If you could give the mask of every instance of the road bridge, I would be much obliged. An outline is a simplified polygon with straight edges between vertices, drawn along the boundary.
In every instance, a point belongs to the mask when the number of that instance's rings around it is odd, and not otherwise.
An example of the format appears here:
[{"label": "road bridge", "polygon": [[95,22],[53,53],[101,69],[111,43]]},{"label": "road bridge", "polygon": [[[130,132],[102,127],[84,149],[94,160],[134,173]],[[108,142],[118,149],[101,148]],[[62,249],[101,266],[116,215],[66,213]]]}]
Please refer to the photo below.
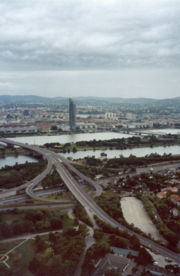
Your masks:
[{"label": "road bridge", "polygon": [[[66,185],[78,202],[80,202],[83,206],[87,208],[91,211],[100,219],[106,223],[123,231],[127,231],[131,235],[136,235],[142,244],[146,246],[150,246],[154,250],[165,256],[170,258],[179,263],[180,263],[180,255],[175,253],[152,240],[141,235],[135,232],[121,224],[108,215],[103,209],[99,207],[93,199],[88,195],[74,178],[63,164],[64,158],[53,152],[33,146],[27,146],[32,150],[39,151],[48,160],[48,164],[52,164],[56,167],[57,171]],[[27,194],[33,198],[34,196],[33,188],[38,185],[39,181],[40,181],[42,176],[37,176],[37,182],[30,184],[26,189]],[[12,141],[12,144],[16,145],[16,143]],[[11,143],[11,140],[8,140],[8,143]],[[28,145],[23,144],[24,147]],[[2,139],[5,141],[7,139]]]}]

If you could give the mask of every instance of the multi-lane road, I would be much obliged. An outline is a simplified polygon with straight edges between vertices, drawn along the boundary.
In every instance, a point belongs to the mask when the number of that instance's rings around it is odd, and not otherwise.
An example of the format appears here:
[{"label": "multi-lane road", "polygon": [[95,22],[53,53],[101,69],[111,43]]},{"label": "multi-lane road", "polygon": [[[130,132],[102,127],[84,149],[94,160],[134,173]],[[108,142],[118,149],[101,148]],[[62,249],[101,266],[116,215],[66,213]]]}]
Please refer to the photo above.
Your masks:
[{"label": "multi-lane road", "polygon": [[[21,202],[23,202],[30,199],[28,195],[26,194],[18,194],[20,195],[16,195],[8,197],[1,198],[0,203],[0,207],[7,205],[13,204]],[[45,197],[54,194],[59,194],[57,193],[62,192],[66,191],[62,188],[56,188],[52,189],[36,191],[35,194],[38,198],[39,199],[41,197]],[[71,201],[69,200],[63,200],[60,202],[65,203],[71,203]],[[43,202],[43,199],[42,200]]]},{"label": "multi-lane road", "polygon": [[133,235],[133,234],[137,236],[142,244],[146,246],[150,246],[154,250],[159,253],[174,260],[175,261],[180,263],[180,255],[175,253],[153,241],[139,234],[138,234],[117,222],[101,209],[96,203],[84,190],[79,184],[76,179],[72,176],[67,168],[68,164],[64,157],[55,153],[35,146],[30,146],[25,144],[13,142],[14,141],[4,139],[0,139],[0,141],[5,143],[15,145],[35,151],[43,155],[48,161],[48,165],[44,172],[35,178],[35,182],[34,180],[30,182],[26,189],[26,193],[31,197],[37,199],[33,190],[47,174],[47,172],[51,170],[53,164],[55,166],[57,171],[67,187],[70,191],[76,200],[81,203],[81,204],[92,212],[100,219],[106,223],[118,228],[121,230],[126,230],[129,234]]}]

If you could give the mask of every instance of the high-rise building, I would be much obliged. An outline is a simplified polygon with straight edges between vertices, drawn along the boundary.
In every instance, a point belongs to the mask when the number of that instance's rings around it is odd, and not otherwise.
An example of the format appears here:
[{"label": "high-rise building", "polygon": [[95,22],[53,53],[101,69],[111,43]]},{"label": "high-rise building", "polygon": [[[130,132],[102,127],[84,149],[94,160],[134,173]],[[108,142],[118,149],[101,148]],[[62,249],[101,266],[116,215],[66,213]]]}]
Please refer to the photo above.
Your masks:
[{"label": "high-rise building", "polygon": [[69,98],[69,125],[71,130],[75,130],[76,128],[76,106],[74,102],[73,102],[71,98]]}]

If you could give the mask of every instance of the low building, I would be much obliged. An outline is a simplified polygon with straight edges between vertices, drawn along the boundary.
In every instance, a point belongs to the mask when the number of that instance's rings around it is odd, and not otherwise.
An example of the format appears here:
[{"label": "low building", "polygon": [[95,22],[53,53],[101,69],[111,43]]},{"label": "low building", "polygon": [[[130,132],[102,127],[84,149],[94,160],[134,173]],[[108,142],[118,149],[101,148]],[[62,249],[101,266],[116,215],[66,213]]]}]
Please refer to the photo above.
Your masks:
[{"label": "low building", "polygon": [[0,133],[3,134],[9,134],[24,133],[36,133],[38,132],[38,128],[35,126],[18,126],[10,127],[2,126],[4,127],[0,127]]},{"label": "low building", "polygon": [[76,128],[82,130],[96,130],[97,129],[97,125],[94,123],[78,123],[77,125],[76,123]]},{"label": "low building", "polygon": [[131,260],[123,256],[116,256],[112,254],[107,254],[98,264],[95,270],[92,274],[92,276],[100,276],[104,275],[106,271],[113,269],[117,269],[121,274],[121,275],[130,267],[128,266],[135,264]]},{"label": "low building", "polygon": [[172,194],[171,196],[170,194],[170,198],[179,206],[180,206],[180,196],[176,194]]},{"label": "low building", "polygon": [[135,257],[137,257],[139,254],[139,252],[134,250],[127,249],[115,247],[111,246],[110,248],[113,252],[114,254],[122,256],[122,255],[124,256],[128,256],[128,254],[130,254]]},{"label": "low building", "polygon": [[147,265],[146,267],[146,271],[150,273],[150,275],[165,276],[175,276],[175,274],[170,272],[171,271],[168,271],[165,269],[155,265]]},{"label": "low building", "polygon": [[176,187],[168,187],[167,190],[168,191],[175,193],[178,192],[178,188]]},{"label": "low building", "polygon": [[112,121],[117,120],[118,120],[118,118],[116,114],[117,113],[110,112],[106,112],[104,117],[105,117],[106,120],[114,120]]},{"label": "low building", "polygon": [[61,129],[63,131],[70,131],[70,129],[69,125],[65,124],[62,124],[58,126],[58,129]]},{"label": "low building", "polygon": [[159,192],[157,195],[160,199],[165,198],[166,198],[166,192]]}]

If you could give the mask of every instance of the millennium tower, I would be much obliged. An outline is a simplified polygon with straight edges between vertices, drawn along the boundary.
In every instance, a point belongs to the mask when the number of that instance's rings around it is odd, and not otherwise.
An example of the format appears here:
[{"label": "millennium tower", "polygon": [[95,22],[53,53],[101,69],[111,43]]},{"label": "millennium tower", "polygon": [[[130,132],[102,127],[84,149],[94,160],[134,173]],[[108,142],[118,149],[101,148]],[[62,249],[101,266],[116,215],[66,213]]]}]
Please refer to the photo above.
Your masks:
[{"label": "millennium tower", "polygon": [[71,98],[69,98],[69,122],[70,130],[75,130],[76,128],[76,106],[74,102],[73,102]]}]

